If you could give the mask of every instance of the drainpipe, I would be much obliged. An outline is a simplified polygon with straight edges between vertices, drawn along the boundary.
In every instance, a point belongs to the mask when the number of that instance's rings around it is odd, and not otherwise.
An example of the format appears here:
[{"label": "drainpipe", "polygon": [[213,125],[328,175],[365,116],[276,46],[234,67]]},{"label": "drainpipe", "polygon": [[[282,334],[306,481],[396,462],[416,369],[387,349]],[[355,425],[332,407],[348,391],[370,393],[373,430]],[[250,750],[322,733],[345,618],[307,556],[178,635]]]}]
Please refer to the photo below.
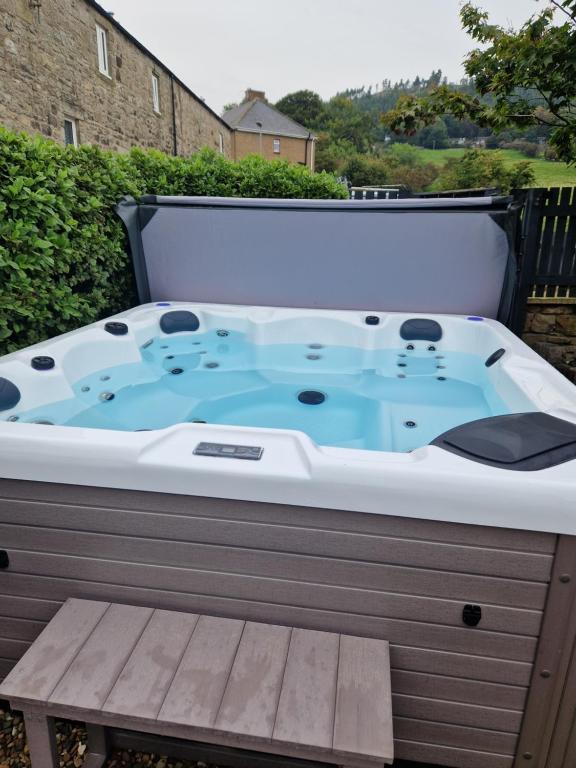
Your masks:
[{"label": "drainpipe", "polygon": [[306,137],[305,146],[305,166],[308,167],[308,145],[312,135],[310,131],[309,132],[307,139]]},{"label": "drainpipe", "polygon": [[263,156],[262,137],[262,130],[263,126],[262,122],[258,121],[255,123],[259,130],[259,152],[260,156]]},{"label": "drainpipe", "polygon": [[176,102],[175,95],[174,80],[172,76],[170,77],[171,91],[172,121],[173,147],[173,155],[178,156],[177,124],[176,119]]}]

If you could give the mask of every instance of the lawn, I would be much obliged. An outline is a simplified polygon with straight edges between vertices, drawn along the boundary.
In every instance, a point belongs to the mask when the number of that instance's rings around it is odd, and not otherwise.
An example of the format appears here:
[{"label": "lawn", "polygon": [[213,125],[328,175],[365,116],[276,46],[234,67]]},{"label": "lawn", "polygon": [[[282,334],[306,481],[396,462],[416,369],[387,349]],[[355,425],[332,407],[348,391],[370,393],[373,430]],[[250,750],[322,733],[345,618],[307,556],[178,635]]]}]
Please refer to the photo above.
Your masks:
[{"label": "lawn", "polygon": [[[540,158],[528,158],[516,150],[505,149],[500,151],[506,163],[511,164],[521,161],[529,160],[535,175],[535,186],[549,187],[558,186],[576,186],[576,165],[571,166],[558,162],[553,162]],[[449,157],[461,157],[465,150],[461,148],[440,149],[436,150],[419,148],[423,159],[442,166]]]}]

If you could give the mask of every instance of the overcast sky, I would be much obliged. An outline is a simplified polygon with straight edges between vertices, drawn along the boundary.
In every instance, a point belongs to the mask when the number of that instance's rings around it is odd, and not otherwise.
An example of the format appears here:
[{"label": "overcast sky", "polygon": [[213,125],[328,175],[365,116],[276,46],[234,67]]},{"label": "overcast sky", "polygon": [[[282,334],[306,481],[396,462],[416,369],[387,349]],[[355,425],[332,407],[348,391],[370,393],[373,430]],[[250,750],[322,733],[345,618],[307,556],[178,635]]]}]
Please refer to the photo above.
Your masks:
[{"label": "overcast sky", "polygon": [[[453,81],[463,76],[462,58],[474,45],[459,26],[459,0],[288,0],[273,2],[268,0],[100,0],[105,8],[215,110],[220,112],[226,102],[240,101],[246,87],[264,90],[272,103],[291,91],[308,88],[327,98],[346,88],[429,74],[431,70],[440,68]],[[517,26],[544,5],[544,0],[478,0],[477,4],[490,12],[492,20],[500,24]]]}]

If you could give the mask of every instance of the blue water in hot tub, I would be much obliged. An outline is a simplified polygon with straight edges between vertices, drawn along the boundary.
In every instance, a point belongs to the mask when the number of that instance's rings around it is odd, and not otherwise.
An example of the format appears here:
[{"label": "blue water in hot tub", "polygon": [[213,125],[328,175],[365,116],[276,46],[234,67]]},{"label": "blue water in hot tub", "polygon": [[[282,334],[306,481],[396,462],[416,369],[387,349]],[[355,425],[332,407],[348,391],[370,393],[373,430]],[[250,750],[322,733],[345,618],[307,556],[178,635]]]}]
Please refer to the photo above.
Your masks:
[{"label": "blue water in hot tub", "polygon": [[154,338],[142,346],[142,361],[100,370],[74,383],[75,397],[17,414],[21,422],[39,421],[62,425],[130,431],[161,429],[177,423],[188,422],[301,430],[319,444],[372,450],[409,451],[425,444],[452,427],[475,419],[510,412],[491,386],[482,360],[475,355],[437,351],[432,344],[413,351],[401,348],[376,350],[319,344],[312,337],[307,344],[254,345],[238,332],[222,330]]}]

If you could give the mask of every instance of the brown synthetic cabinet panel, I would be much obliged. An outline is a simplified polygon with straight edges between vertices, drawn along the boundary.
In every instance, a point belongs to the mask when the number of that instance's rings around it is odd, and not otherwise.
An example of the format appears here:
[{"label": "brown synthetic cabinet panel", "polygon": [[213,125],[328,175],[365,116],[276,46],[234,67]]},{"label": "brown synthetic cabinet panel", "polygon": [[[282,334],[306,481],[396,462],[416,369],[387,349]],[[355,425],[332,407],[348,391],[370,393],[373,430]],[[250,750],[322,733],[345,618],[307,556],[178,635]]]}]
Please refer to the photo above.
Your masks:
[{"label": "brown synthetic cabinet panel", "polygon": [[[170,517],[248,522],[262,522],[272,525],[279,524],[339,531],[349,529],[350,517],[354,516],[354,527],[350,533],[420,539],[486,547],[502,548],[537,553],[554,554],[556,536],[546,533],[443,522],[422,519],[364,514],[353,512],[258,502],[81,486],[0,479],[0,519],[12,523],[15,514],[20,518],[24,511],[16,506],[20,501],[30,508],[27,514],[33,514],[34,505],[26,505],[27,501],[40,502],[38,513],[48,526],[53,515],[57,515],[60,508],[56,506],[46,521],[44,502],[49,501],[55,505],[64,504],[64,515],[58,519],[58,525],[77,520],[84,524],[83,513],[96,525],[101,514],[108,518],[112,509],[116,517],[123,509],[132,520],[132,530],[136,519],[144,526],[145,516],[137,513],[160,513],[163,519]],[[152,519],[156,536],[163,535]]]},{"label": "brown synthetic cabinet panel", "polygon": [[[556,535],[324,509],[143,492],[0,480],[0,540],[8,541],[12,567],[0,575],[0,594],[12,602],[8,619],[30,619],[35,624],[12,623],[7,632],[33,636],[38,623],[48,620],[62,600],[73,596],[194,613],[218,615],[242,623],[246,620],[389,640],[394,694],[400,695],[403,709],[411,723],[411,736],[396,741],[419,753],[418,760],[472,768],[485,753],[486,724],[498,725],[497,736],[515,739],[531,673],[557,540]],[[0,624],[0,658],[16,659],[24,652],[28,641],[7,639]],[[468,601],[482,605],[483,619],[477,628],[468,628],[462,622],[462,607]],[[481,768],[500,768],[512,758],[489,750],[491,757]],[[467,738],[454,746],[452,737],[467,728]],[[433,721],[422,721],[423,698],[426,709]]]},{"label": "brown synthetic cabinet panel", "polygon": [[[193,563],[196,570],[212,570],[215,563],[225,563],[227,572],[274,578],[281,569],[284,579],[371,589],[382,587],[385,591],[439,598],[449,595],[452,599],[487,601],[496,606],[540,609],[546,594],[546,584],[527,580],[461,573],[455,578],[455,572],[430,568],[408,567],[347,559],[338,559],[253,548],[189,542],[184,538],[192,532],[174,524],[168,529],[161,517],[154,517],[155,538],[149,538],[153,530],[144,531],[137,520],[132,532],[117,524],[120,513],[115,511],[107,520],[104,512],[98,511],[97,522],[86,523],[93,527],[105,527],[121,531],[121,535],[107,535],[91,532],[56,530],[31,526],[0,524],[0,538],[5,548],[25,549],[30,551],[99,557],[105,552],[107,559],[126,560],[161,565],[188,567]],[[161,529],[165,535],[170,533],[174,538],[167,547],[166,538],[158,538]],[[150,524],[150,514],[145,514],[146,523]]]},{"label": "brown synthetic cabinet panel", "polygon": [[526,697],[526,689],[520,686],[506,685],[500,682],[492,684],[468,678],[464,679],[442,675],[442,668],[438,665],[438,674],[435,675],[397,669],[392,671],[392,682],[393,688],[397,694],[401,694],[439,699],[454,703],[459,702],[491,707],[496,706],[522,713]]},{"label": "brown synthetic cabinet panel", "polygon": [[395,757],[399,759],[425,763],[426,765],[430,763],[448,768],[510,768],[514,759],[513,755],[490,753],[481,750],[461,748],[418,742],[395,738]]},{"label": "brown synthetic cabinet panel", "polygon": [[559,542],[536,660],[515,762],[515,768],[571,768],[576,762],[576,755],[571,755],[565,766],[562,747],[576,703],[575,687],[567,685],[572,676],[573,652],[576,635],[576,536],[560,536]]}]

